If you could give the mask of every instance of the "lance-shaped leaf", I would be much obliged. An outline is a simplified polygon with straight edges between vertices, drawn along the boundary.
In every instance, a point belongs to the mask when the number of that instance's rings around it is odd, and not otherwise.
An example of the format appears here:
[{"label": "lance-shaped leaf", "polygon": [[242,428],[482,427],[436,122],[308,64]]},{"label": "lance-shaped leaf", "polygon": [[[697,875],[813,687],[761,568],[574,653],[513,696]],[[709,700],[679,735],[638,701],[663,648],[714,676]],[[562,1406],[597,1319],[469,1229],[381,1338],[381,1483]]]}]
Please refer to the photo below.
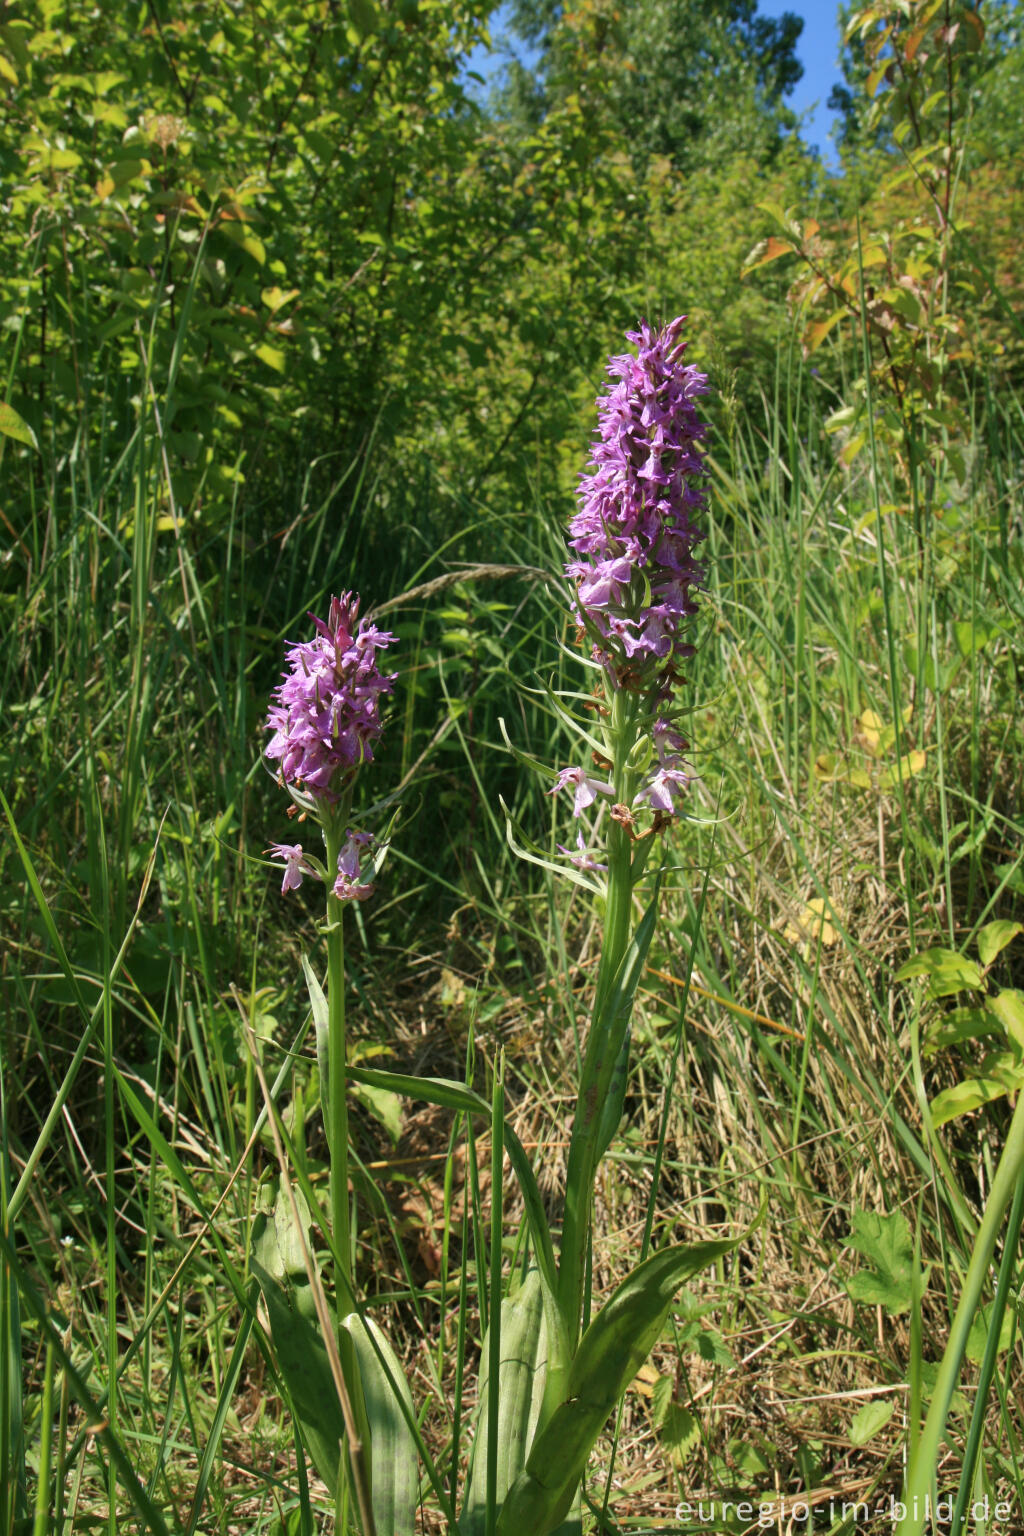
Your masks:
[{"label": "lance-shaped leaf", "polygon": [[333,1496],[337,1492],[339,1463],[346,1437],[345,1424],[327,1353],[316,1323],[306,1316],[290,1282],[277,1280],[253,1257],[251,1267],[259,1283],[267,1311],[276,1360],[306,1448],[319,1474]]},{"label": "lance-shaped leaf", "polygon": [[486,1530],[487,1474],[487,1451],[493,1428],[498,1444],[496,1496],[499,1510],[510,1488],[522,1472],[540,1415],[545,1387],[547,1359],[547,1331],[541,1273],[532,1269],[520,1289],[501,1303],[501,1342],[497,1426],[490,1426],[487,1413],[489,1377],[488,1331],[483,1343],[478,1394],[479,1410],[460,1525],[461,1536],[482,1536]]},{"label": "lance-shaped leaf", "polygon": [[[362,1404],[369,1435],[372,1509],[378,1536],[414,1536],[416,1512],[419,1498],[418,1451],[409,1423],[415,1420],[415,1411],[402,1366],[382,1331],[373,1320],[351,1312],[340,1324],[350,1343],[355,1370],[344,1370],[351,1390],[355,1380],[361,1385]],[[398,1397],[406,1404],[404,1413]]]},{"label": "lance-shaped leaf", "polygon": [[622,1118],[629,1072],[632,1033],[631,1024],[628,1024],[622,1040],[609,1083],[607,1096],[602,1107],[595,1148],[596,1158],[599,1163],[607,1151],[615,1136]]},{"label": "lance-shaped leaf", "polygon": [[661,1334],[677,1290],[686,1280],[736,1247],[738,1239],[676,1246],[652,1256],[624,1281],[587,1329],[569,1372],[566,1397],[537,1435],[524,1469],[507,1498],[497,1528],[499,1536],[549,1536],[569,1512],[586,1469],[589,1454],[605,1422]]}]

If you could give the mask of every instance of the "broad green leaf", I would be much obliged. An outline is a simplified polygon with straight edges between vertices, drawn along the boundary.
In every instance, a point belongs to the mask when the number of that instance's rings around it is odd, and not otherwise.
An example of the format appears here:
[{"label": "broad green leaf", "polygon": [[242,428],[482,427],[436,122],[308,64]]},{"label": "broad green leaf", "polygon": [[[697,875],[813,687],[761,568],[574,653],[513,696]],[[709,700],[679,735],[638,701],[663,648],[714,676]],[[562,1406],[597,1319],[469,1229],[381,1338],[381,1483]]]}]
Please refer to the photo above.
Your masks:
[{"label": "broad green leaf", "polygon": [[[993,1322],[993,1303],[989,1302],[981,1307],[975,1314],[968,1337],[965,1352],[968,1359],[975,1363],[980,1363],[984,1355]],[[1015,1331],[1015,1317],[1011,1306],[1003,1312],[1000,1324],[998,1350],[1002,1354],[1011,1346]]]},{"label": "broad green leaf", "polygon": [[[378,1533],[391,1533],[395,1536],[414,1536],[419,1493],[418,1450],[409,1424],[416,1416],[409,1388],[399,1360],[376,1321],[351,1312],[340,1324],[352,1344],[356,1373],[345,1372],[351,1392],[357,1376],[368,1433],[372,1510]],[[404,1413],[398,1401],[399,1395],[406,1408]]]},{"label": "broad green leaf", "polygon": [[[310,1252],[310,1211],[301,1190],[293,1187],[293,1193],[299,1215],[300,1228],[297,1228],[290,1202],[274,1181],[262,1186],[260,1193],[260,1208],[252,1227],[252,1251],[255,1258],[276,1281],[284,1281],[292,1277],[301,1276],[304,1287],[308,1292],[305,1252]],[[309,1308],[305,1308],[306,1315],[312,1315]]]},{"label": "broad green leaf", "polygon": [[[499,1381],[497,1495],[499,1509],[524,1467],[541,1412],[545,1386],[547,1362],[547,1334],[541,1274],[534,1268],[516,1293],[502,1301]],[[487,1461],[491,1427],[488,1421],[489,1334],[484,1334],[478,1390],[477,1426],[470,1459],[465,1499],[459,1526],[463,1536],[482,1536],[486,1529]]]},{"label": "broad green leaf", "polygon": [[926,1055],[933,1055],[936,1051],[967,1039],[981,1038],[998,1030],[1000,1021],[988,1005],[980,1008],[957,1008],[942,1017],[930,1026],[923,1042],[923,1050]]},{"label": "broad green leaf", "polygon": [[999,953],[1017,936],[1024,932],[1024,923],[1000,919],[990,922],[978,931],[976,943],[977,951],[982,964],[986,967],[990,966]]},{"label": "broad green leaf", "polygon": [[678,1289],[688,1278],[736,1248],[736,1240],[670,1247],[648,1259],[623,1282],[586,1330],[568,1376],[566,1397],[538,1433],[524,1469],[511,1490],[498,1524],[498,1536],[549,1536],[568,1513],[585,1472],[589,1454],[608,1417],[661,1334]]},{"label": "broad green leaf", "polygon": [[269,367],[275,371],[282,373],[286,371],[286,355],[282,348],[272,346],[268,343],[262,343],[254,349],[254,354]]},{"label": "broad green leaf", "polygon": [[956,952],[942,947],[932,947],[911,958],[896,972],[895,979],[901,981],[923,976],[927,978],[931,995],[935,997],[950,995],[966,988],[981,989],[982,977],[979,968],[970,960]]},{"label": "broad green leaf", "polygon": [[994,621],[987,620],[979,616],[972,621],[957,621],[953,626],[954,639],[958,650],[963,657],[967,658],[979,652],[1002,633],[1001,626]]},{"label": "broad green leaf", "polygon": [[849,1430],[849,1440],[855,1446],[861,1446],[867,1443],[884,1428],[894,1413],[895,1405],[893,1401],[882,1398],[877,1398],[864,1404],[855,1415]]},{"label": "broad green leaf", "polygon": [[622,1117],[629,1072],[632,1031],[628,1024],[613,1068],[607,1095],[603,1105],[595,1147],[597,1161],[601,1160],[611,1144],[618,1130]]},{"label": "broad green leaf", "polygon": [[869,1261],[869,1265],[855,1273],[845,1285],[849,1294],[855,1301],[882,1306],[891,1314],[897,1315],[908,1311],[911,1305],[914,1255],[911,1233],[905,1216],[899,1211],[883,1215],[871,1211],[855,1210],[852,1217],[853,1231],[848,1240],[849,1245]]},{"label": "broad green leaf", "polygon": [[322,1117],[328,1145],[332,1144],[330,1108],[329,1043],[329,1008],[326,995],[307,958],[303,955],[302,966],[308,992],[314,1025]]},{"label": "broad green leaf", "polygon": [[34,431],[9,404],[3,403],[0,407],[0,433],[33,448],[38,452],[38,444]]},{"label": "broad green leaf", "polygon": [[346,1437],[345,1423],[327,1353],[317,1325],[297,1303],[294,1288],[286,1282],[277,1280],[253,1257],[251,1267],[259,1283],[268,1315],[275,1355],[283,1383],[298,1422],[303,1442],[319,1474],[333,1495],[337,1492],[339,1463]]},{"label": "broad green leaf", "polygon": [[372,0],[349,0],[349,14],[357,33],[362,40],[368,37],[376,30],[378,22],[377,12]]},{"label": "broad green leaf", "polygon": [[988,1001],[988,1008],[1005,1031],[1008,1039],[1024,1050],[1024,993],[1014,989],[1004,989]]},{"label": "broad green leaf", "polygon": [[675,1467],[682,1466],[700,1440],[699,1422],[693,1412],[675,1400],[675,1379],[670,1376],[659,1376],[652,1389],[652,1421],[657,1429],[659,1440]]},{"label": "broad green leaf", "polygon": [[393,1091],[364,1084],[353,1083],[351,1087],[352,1097],[359,1103],[374,1117],[387,1133],[393,1145],[397,1145],[401,1135],[402,1123],[401,1097]]},{"label": "broad green leaf", "polygon": [[969,1079],[939,1093],[931,1102],[930,1108],[933,1123],[937,1126],[974,1110],[1005,1095],[1009,1091],[1006,1083],[996,1078],[977,1077]]}]

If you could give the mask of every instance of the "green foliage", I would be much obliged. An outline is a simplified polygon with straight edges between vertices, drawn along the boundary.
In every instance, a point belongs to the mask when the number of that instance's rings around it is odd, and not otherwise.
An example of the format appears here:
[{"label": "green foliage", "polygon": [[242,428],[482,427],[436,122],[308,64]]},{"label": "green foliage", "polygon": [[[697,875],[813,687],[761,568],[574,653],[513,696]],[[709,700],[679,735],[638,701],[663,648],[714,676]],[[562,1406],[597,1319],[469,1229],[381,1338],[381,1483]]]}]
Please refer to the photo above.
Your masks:
[{"label": "green foliage", "polygon": [[735,1249],[736,1242],[724,1241],[665,1248],[636,1268],[611,1296],[584,1334],[569,1371],[565,1399],[537,1432],[525,1466],[505,1502],[498,1527],[499,1536],[510,1536],[526,1528],[541,1536],[548,1536],[569,1513],[592,1447],[605,1422],[661,1334],[676,1292],[686,1279]]},{"label": "green foliage", "polygon": [[907,1312],[913,1303],[914,1253],[911,1233],[905,1216],[898,1211],[885,1215],[857,1209],[853,1214],[853,1229],[848,1241],[851,1247],[870,1262],[845,1284],[852,1300],[881,1307],[892,1316]]},{"label": "green foliage", "polygon": [[[1004,987],[993,995],[987,992],[986,975],[1001,953],[1024,931],[1024,923],[997,918],[981,927],[974,938],[980,964],[960,952],[940,946],[927,949],[907,960],[895,974],[898,981],[925,978],[930,1001],[955,996],[968,989],[983,1000],[942,1013],[932,1013],[922,1039],[922,1054],[931,1057],[948,1048],[956,1048],[969,1075],[959,1082],[936,1093],[930,1105],[933,1124],[942,1124],[1024,1087],[1024,992]],[[965,1056],[960,1047],[976,1040],[988,1041],[994,1036],[995,1046],[976,1062]]]},{"label": "green foliage", "polygon": [[501,1302],[499,1413],[496,1425],[491,1425],[488,1412],[489,1364],[489,1334],[483,1339],[478,1390],[479,1406],[460,1523],[461,1536],[482,1536],[487,1528],[487,1450],[492,1435],[497,1437],[497,1506],[500,1511],[511,1487],[520,1476],[540,1418],[547,1371],[547,1347],[544,1297],[540,1272],[531,1269],[521,1286]]}]

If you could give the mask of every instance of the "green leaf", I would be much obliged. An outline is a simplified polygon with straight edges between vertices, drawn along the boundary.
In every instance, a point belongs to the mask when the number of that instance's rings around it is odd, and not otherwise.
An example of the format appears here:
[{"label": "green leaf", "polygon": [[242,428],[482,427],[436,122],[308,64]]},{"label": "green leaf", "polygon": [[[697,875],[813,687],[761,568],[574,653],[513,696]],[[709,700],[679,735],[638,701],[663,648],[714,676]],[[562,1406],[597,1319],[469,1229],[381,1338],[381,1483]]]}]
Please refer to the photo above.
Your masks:
[{"label": "green leaf", "polygon": [[939,1093],[931,1102],[930,1107],[933,1123],[937,1126],[974,1110],[1005,1095],[1009,1090],[1006,1083],[998,1079],[979,1076],[965,1081]]},{"label": "green leaf", "polygon": [[303,955],[302,966],[307,988],[314,1025],[317,1061],[320,1090],[321,1111],[328,1145],[332,1144],[331,1130],[329,1077],[329,1008],[326,995],[307,958]]},{"label": "green leaf", "polygon": [[956,952],[942,947],[932,947],[909,959],[896,973],[895,980],[902,981],[922,976],[928,977],[930,996],[937,997],[951,995],[965,988],[981,989],[982,977],[979,968],[970,960]]},{"label": "green leaf", "polygon": [[9,404],[3,403],[0,407],[0,433],[33,448],[38,452],[39,448],[34,431]]},{"label": "green leaf", "polygon": [[[510,1488],[522,1473],[540,1416],[547,1372],[547,1335],[543,1289],[539,1270],[531,1269],[520,1289],[501,1303],[500,1343],[497,1484],[498,1510],[503,1504]],[[486,1529],[487,1457],[491,1426],[487,1414],[489,1375],[488,1331],[483,1340],[479,1381],[477,1425],[468,1470],[465,1500],[460,1521],[461,1536],[482,1536]]]},{"label": "green leaf", "polygon": [[923,1042],[923,1050],[926,1055],[933,1055],[938,1050],[968,1039],[981,1038],[998,1030],[1000,1021],[988,1005],[980,1008],[958,1008],[945,1015],[930,1026]]},{"label": "green leaf", "polygon": [[274,371],[282,373],[286,372],[286,355],[282,348],[272,346],[267,343],[261,343],[254,350],[256,356]]},{"label": "green leaf", "polygon": [[[980,1363],[984,1355],[992,1325],[994,1303],[990,1302],[983,1306],[976,1312],[972,1322],[965,1350],[967,1358],[975,1363]],[[1015,1332],[1015,1318],[1012,1306],[1003,1311],[999,1333],[998,1350],[1002,1354],[1011,1346]]]},{"label": "green leaf", "polygon": [[378,21],[376,9],[371,0],[349,0],[349,14],[356,31],[361,40],[373,34],[377,27]]},{"label": "green leaf", "polygon": [[293,1276],[301,1276],[306,1283],[305,1251],[310,1251],[310,1214],[307,1202],[300,1189],[295,1188],[293,1192],[299,1214],[301,1229],[297,1229],[290,1203],[284,1193],[279,1191],[276,1179],[260,1187],[260,1208],[252,1227],[252,1251],[255,1258],[276,1281],[284,1281]]},{"label": "green leaf", "polygon": [[303,1442],[319,1474],[333,1496],[337,1492],[339,1464],[346,1436],[344,1419],[325,1347],[316,1324],[297,1303],[294,1287],[286,1281],[277,1281],[254,1257],[250,1265],[259,1283],[269,1319],[271,1336],[282,1381],[297,1419]]},{"label": "green leaf", "polygon": [[894,1414],[895,1404],[890,1400],[878,1398],[864,1404],[855,1415],[849,1430],[849,1441],[855,1446],[861,1446],[867,1443],[884,1428]]},{"label": "green leaf", "polygon": [[628,1081],[632,1031],[628,1023],[620,1046],[603,1106],[595,1145],[596,1159],[600,1161],[613,1141],[622,1119],[626,1090]]},{"label": "green leaf", "polygon": [[566,1397],[537,1435],[525,1467],[506,1500],[498,1526],[498,1536],[549,1536],[569,1511],[585,1471],[591,1449],[607,1419],[662,1332],[679,1285],[738,1246],[735,1240],[671,1247],[651,1257],[624,1281],[588,1327],[569,1372]]},{"label": "green leaf", "polygon": [[954,641],[962,657],[966,658],[978,653],[1002,633],[1001,626],[996,622],[978,617],[973,620],[955,622],[953,626]]},{"label": "green leaf", "polygon": [[1014,989],[1004,989],[988,1001],[988,1009],[997,1019],[1011,1041],[1024,1051],[1024,993]]},{"label": "green leaf", "polygon": [[1024,924],[1006,920],[995,920],[985,925],[977,934],[976,947],[982,964],[986,967],[990,966],[999,953],[1018,935],[1024,932]]},{"label": "green leaf", "polygon": [[401,1099],[398,1094],[390,1090],[363,1084],[353,1083],[351,1088],[352,1096],[357,1102],[361,1103],[386,1131],[393,1145],[397,1145],[401,1135],[402,1121]]},{"label": "green leaf", "polygon": [[659,1433],[659,1440],[676,1467],[681,1467],[699,1441],[699,1423],[694,1412],[676,1402],[674,1395],[675,1381],[671,1376],[659,1376],[652,1390],[652,1420]]},{"label": "green leaf", "polygon": [[418,1451],[409,1423],[415,1421],[415,1412],[409,1388],[399,1360],[376,1322],[353,1312],[342,1320],[341,1326],[351,1342],[356,1368],[353,1373],[346,1372],[347,1383],[358,1379],[369,1437],[372,1509],[378,1533],[388,1532],[396,1536],[413,1536],[419,1499]]},{"label": "green leaf", "polygon": [[849,1246],[869,1260],[869,1266],[856,1272],[846,1284],[847,1291],[853,1300],[872,1305],[882,1305],[890,1314],[897,1315],[910,1310],[912,1296],[914,1250],[910,1230],[905,1216],[900,1212],[883,1215],[871,1211],[855,1210],[853,1214],[853,1232],[848,1240]]}]

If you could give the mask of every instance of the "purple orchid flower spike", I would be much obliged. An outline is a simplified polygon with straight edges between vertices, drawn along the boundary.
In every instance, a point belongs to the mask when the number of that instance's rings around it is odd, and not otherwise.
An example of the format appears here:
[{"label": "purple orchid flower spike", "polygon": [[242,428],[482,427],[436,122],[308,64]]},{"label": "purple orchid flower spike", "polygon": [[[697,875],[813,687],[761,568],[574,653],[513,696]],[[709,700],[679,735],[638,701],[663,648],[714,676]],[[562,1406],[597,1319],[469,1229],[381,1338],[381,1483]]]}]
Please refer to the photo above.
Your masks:
[{"label": "purple orchid flower spike", "polygon": [[680,639],[680,629],[693,614],[704,573],[692,554],[704,535],[690,518],[704,509],[706,494],[701,444],[707,428],[698,418],[694,400],[708,390],[706,375],[682,361],[686,344],[679,339],[685,317],[679,317],[659,332],[645,322],[628,336],[639,352],[611,358],[608,374],[619,383],[598,401],[599,427],[591,458],[592,473],[581,476],[578,511],[570,526],[570,545],[579,557],[565,567],[577,584],[575,607],[580,623],[598,640],[594,651],[620,678],[669,664],[664,676],[666,693],[671,687],[670,665],[692,652]]},{"label": "purple orchid flower spike", "polygon": [[312,641],[296,644],[285,652],[289,668],[274,693],[265,728],[273,733],[264,755],[278,764],[281,781],[314,802],[333,804],[356,768],[373,758],[373,745],[381,733],[380,699],[392,690],[397,674],[384,675],[377,666],[376,654],[394,642],[394,636],[379,630],[369,620],[358,621],[359,598],[350,593],[332,598],[327,623],[310,614],[318,634]]}]

